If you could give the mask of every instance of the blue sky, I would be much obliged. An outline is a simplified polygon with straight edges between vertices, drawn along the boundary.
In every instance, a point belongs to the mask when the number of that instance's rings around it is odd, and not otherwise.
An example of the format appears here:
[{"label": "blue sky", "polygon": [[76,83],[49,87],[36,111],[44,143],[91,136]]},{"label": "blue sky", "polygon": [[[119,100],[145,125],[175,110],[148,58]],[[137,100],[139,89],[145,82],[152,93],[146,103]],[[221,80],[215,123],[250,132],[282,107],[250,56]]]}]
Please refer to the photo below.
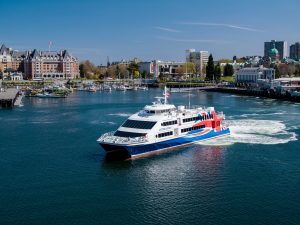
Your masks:
[{"label": "blue sky", "polygon": [[299,17],[300,0],[267,0],[263,1],[255,0],[250,1],[230,0],[105,0],[0,0],[1,16],[1,23],[0,42],[15,49],[25,50],[36,48],[42,50],[47,50],[49,41],[52,41],[52,50],[67,49],[81,60],[88,59],[97,64],[106,63],[107,56],[113,61],[137,57],[143,60],[159,59],[164,60],[185,60],[185,49],[192,48],[199,50],[207,50],[213,54],[215,59],[224,58],[230,58],[234,55],[240,56],[249,55],[263,55],[263,42],[271,39],[286,40],[289,45],[300,40]]}]

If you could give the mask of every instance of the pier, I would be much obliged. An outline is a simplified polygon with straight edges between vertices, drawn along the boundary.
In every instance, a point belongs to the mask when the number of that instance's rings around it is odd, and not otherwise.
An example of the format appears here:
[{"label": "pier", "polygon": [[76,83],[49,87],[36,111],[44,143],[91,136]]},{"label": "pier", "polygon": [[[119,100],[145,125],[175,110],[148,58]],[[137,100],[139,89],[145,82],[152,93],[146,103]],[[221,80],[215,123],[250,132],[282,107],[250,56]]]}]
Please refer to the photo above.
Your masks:
[{"label": "pier", "polygon": [[1,89],[0,94],[0,106],[3,108],[11,108],[13,107],[18,95],[19,91],[18,89],[10,88],[8,89]]},{"label": "pier", "polygon": [[291,96],[290,94],[286,93],[287,94],[276,93],[270,90],[260,90],[241,88],[231,87],[216,87],[214,88],[206,89],[206,91],[217,92],[227,93],[234,94],[250,96],[262,97],[275,99],[282,100],[290,101],[295,102],[300,102],[300,96]]}]

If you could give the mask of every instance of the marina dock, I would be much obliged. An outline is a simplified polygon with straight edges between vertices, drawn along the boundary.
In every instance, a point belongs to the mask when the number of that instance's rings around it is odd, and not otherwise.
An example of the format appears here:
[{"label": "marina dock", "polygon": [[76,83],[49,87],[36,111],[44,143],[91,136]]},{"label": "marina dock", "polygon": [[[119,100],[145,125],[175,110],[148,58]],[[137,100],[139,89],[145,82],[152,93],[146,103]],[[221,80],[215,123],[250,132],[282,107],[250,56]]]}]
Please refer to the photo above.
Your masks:
[{"label": "marina dock", "polygon": [[11,108],[13,107],[18,95],[19,91],[18,89],[12,88],[8,88],[10,89],[5,89],[0,91],[0,106],[3,108]]}]

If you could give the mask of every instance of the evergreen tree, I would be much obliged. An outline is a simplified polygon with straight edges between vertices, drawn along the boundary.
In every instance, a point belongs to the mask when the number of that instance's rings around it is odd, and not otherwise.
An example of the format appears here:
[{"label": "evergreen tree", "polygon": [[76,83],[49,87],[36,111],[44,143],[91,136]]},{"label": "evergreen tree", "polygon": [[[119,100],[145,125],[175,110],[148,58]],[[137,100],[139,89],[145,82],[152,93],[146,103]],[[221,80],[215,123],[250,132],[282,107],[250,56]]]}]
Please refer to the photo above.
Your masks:
[{"label": "evergreen tree", "polygon": [[214,72],[215,71],[214,68],[214,63],[212,54],[210,54],[208,60],[208,62],[206,68],[206,79],[209,80],[213,80]]},{"label": "evergreen tree", "polygon": [[221,68],[219,62],[214,68],[214,79],[216,80],[220,80],[221,76]]},{"label": "evergreen tree", "polygon": [[227,76],[232,76],[234,74],[234,70],[233,66],[227,63],[224,68],[224,74],[222,75]]},{"label": "evergreen tree", "polygon": [[118,64],[116,67],[116,76],[119,80],[120,78],[120,69]]}]

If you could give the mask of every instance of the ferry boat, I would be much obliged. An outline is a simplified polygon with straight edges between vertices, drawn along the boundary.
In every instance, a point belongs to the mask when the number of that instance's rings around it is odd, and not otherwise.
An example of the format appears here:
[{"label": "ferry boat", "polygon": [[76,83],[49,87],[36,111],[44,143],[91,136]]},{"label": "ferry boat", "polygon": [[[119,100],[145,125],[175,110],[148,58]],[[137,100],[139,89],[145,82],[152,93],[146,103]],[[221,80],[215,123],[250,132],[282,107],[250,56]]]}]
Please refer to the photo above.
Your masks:
[{"label": "ferry boat", "polygon": [[115,131],[103,134],[97,141],[109,155],[120,156],[127,158],[134,158],[144,156],[187,145],[197,142],[230,134],[230,129],[222,124],[226,116],[222,113],[217,113],[213,107],[204,108],[200,107],[186,108],[182,106],[175,107],[173,104],[168,104],[167,99],[169,95],[165,87],[164,97],[156,97],[157,100],[151,105],[146,105],[144,109],[132,115]]}]

